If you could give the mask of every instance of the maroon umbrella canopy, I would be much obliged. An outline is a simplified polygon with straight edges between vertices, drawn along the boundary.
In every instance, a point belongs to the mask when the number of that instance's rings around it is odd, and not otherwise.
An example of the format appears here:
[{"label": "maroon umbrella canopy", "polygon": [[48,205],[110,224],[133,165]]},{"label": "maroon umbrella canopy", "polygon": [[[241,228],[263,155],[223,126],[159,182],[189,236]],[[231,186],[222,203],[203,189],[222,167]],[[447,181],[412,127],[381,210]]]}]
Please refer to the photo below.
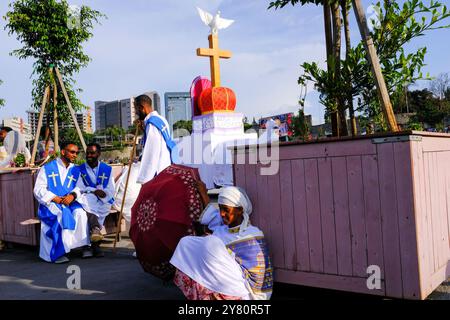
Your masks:
[{"label": "maroon umbrella canopy", "polygon": [[170,265],[169,261],[180,239],[185,236],[194,234],[193,222],[198,220],[204,206],[195,183],[200,179],[197,169],[179,165],[172,165],[164,170],[155,178],[142,186],[138,197],[132,208],[130,235],[136,249],[137,256],[145,271],[162,279],[169,280],[174,272],[174,268]]}]

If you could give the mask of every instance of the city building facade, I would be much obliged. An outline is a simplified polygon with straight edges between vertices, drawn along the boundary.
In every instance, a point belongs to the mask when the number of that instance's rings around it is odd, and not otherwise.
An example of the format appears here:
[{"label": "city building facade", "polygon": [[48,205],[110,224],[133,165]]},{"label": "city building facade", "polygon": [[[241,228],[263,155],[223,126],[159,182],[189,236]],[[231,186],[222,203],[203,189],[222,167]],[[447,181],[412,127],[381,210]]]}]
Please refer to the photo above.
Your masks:
[{"label": "city building facade", "polygon": [[[134,97],[112,101],[95,101],[95,126],[97,131],[105,129],[112,126],[120,127],[124,129],[128,129],[136,119],[136,114],[134,104]],[[155,91],[145,92],[152,100],[154,110],[158,111],[160,114],[161,106],[159,94]]]},{"label": "city building facade", "polygon": [[173,125],[178,121],[183,120],[187,121],[192,119],[192,110],[190,94],[189,92],[167,92],[164,94],[165,106],[165,116],[169,124],[172,131],[173,131]]},{"label": "city building facade", "polygon": [[[91,110],[90,108],[84,113],[76,113],[77,121],[80,128],[83,132],[89,133],[93,133],[92,126],[92,121]],[[39,118],[39,112],[32,110],[27,110],[28,118],[28,123],[30,126],[32,136],[34,137],[37,131],[38,124]],[[59,131],[67,128],[76,128],[73,122],[71,119],[65,122],[59,120],[58,125]],[[47,119],[46,115],[43,118],[43,127],[47,126]],[[51,124],[53,119],[50,119]]]},{"label": "city building facade", "polygon": [[9,127],[16,131],[20,132],[23,135],[26,142],[32,141],[34,137],[34,134],[32,133],[32,129],[29,123],[26,123],[23,118],[18,117],[15,117],[11,118],[3,119],[2,124],[2,126]]}]

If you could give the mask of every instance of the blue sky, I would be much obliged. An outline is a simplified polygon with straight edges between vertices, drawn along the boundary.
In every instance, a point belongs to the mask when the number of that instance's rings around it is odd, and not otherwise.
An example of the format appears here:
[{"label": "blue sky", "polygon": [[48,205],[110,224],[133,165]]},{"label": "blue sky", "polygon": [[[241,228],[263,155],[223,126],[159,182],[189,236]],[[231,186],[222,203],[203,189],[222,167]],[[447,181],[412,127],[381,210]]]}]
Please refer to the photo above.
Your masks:
[{"label": "blue sky", "polygon": [[[300,64],[305,61],[325,61],[325,52],[323,30],[322,9],[313,5],[305,7],[290,7],[277,11],[267,10],[268,0],[72,0],[70,4],[87,5],[106,14],[108,18],[95,28],[93,37],[85,46],[87,54],[92,58],[92,62],[76,76],[78,86],[85,91],[79,96],[86,105],[93,106],[95,100],[112,100],[125,98],[151,90],[157,90],[161,96],[167,91],[188,91],[192,80],[198,75],[209,75],[209,60],[195,56],[197,47],[206,47],[209,28],[202,23],[196,11],[196,5],[210,12],[221,10],[223,18],[235,19],[235,23],[229,28],[220,32],[220,46],[233,52],[233,59],[221,61],[222,85],[233,89],[236,93],[238,101],[236,110],[252,118],[287,112],[297,112],[297,103],[300,90],[297,84],[298,77],[301,73]],[[0,97],[7,100],[6,106],[0,109],[0,119],[12,116],[26,117],[26,111],[31,105],[31,83],[32,61],[20,61],[8,53],[20,46],[15,37],[9,37],[3,29],[6,22],[2,19],[0,23],[0,78],[5,82],[0,87]],[[438,30],[416,40],[409,48],[428,47],[425,71],[433,75],[450,71],[450,30]],[[310,87],[306,104],[306,112],[313,115],[313,123],[320,123],[323,119],[323,108],[318,101],[318,95]],[[0,2],[0,16],[4,16],[8,9],[9,0]],[[359,40],[359,33],[352,18],[352,37]],[[366,7],[373,1],[363,1]],[[450,5],[450,0],[440,0]],[[427,86],[426,82],[418,86]]]}]

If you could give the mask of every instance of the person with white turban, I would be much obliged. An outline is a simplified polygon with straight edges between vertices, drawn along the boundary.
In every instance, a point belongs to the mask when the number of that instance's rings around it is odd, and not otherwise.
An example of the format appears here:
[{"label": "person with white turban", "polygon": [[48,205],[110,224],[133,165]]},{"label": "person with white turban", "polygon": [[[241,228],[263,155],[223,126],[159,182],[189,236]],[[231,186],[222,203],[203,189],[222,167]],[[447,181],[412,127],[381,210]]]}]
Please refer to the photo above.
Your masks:
[{"label": "person with white turban", "polygon": [[2,127],[0,130],[0,142],[3,142],[3,151],[2,158],[0,162],[0,168],[7,168],[11,166],[11,162],[15,159],[18,154],[24,155],[26,164],[30,161],[31,155],[26,145],[25,140],[23,135],[17,131],[15,131],[8,127]]},{"label": "person with white turban", "polygon": [[206,186],[200,182],[198,188],[206,207],[200,218],[200,223],[207,226],[212,234],[203,237],[197,236],[188,236],[181,239],[171,259],[170,263],[177,268],[174,279],[175,283],[189,300],[267,300],[271,298],[273,284],[272,267],[267,245],[262,230],[250,224],[250,216],[252,212],[252,203],[243,189],[236,187],[225,187],[221,189],[218,199],[218,208],[210,202],[206,190]]}]

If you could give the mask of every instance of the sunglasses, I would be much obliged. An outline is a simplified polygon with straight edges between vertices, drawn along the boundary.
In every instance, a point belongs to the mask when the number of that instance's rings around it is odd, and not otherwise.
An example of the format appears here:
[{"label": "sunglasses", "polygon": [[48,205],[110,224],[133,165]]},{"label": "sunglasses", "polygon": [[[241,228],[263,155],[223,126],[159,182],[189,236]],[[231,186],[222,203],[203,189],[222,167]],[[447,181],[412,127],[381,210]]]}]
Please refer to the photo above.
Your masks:
[{"label": "sunglasses", "polygon": [[64,150],[67,152],[71,154],[76,154],[77,156],[80,152],[81,151],[69,150]]}]

